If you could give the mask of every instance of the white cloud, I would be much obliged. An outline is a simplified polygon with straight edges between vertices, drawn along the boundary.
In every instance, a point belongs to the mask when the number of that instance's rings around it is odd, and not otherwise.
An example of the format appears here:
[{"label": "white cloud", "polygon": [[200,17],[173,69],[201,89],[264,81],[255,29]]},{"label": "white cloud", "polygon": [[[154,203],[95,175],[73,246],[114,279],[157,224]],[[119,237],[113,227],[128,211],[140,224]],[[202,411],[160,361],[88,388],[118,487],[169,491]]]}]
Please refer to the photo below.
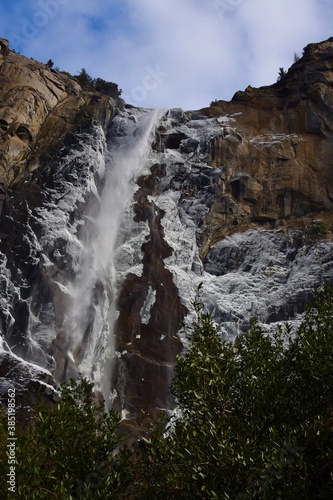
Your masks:
[{"label": "white cloud", "polygon": [[287,68],[292,64],[294,51],[301,55],[303,46],[315,40],[322,30],[320,17],[315,0],[278,0],[272,0],[268,2],[264,0],[252,0],[252,2],[244,2],[239,10],[239,19],[247,34],[247,50],[251,64],[248,66],[249,74],[252,84],[256,85],[273,83],[272,79],[277,75],[278,67],[283,66]]},{"label": "white cloud", "polygon": [[[57,66],[75,74],[84,66],[89,73],[118,83],[130,101],[138,105],[154,107],[160,106],[167,107],[176,106],[193,109],[208,105],[210,101],[216,98],[230,99],[236,90],[243,89],[249,84],[257,86],[275,83],[280,65],[286,68],[292,64],[294,51],[301,55],[302,49],[308,43],[322,40],[329,37],[333,8],[331,0],[227,0],[122,0],[32,0],[19,0],[1,7],[0,29],[3,37],[10,32],[21,37],[21,51],[26,55],[44,61],[52,58]],[[24,31],[28,26],[30,22],[31,37],[24,37]],[[41,26],[35,26],[39,18]]]}]

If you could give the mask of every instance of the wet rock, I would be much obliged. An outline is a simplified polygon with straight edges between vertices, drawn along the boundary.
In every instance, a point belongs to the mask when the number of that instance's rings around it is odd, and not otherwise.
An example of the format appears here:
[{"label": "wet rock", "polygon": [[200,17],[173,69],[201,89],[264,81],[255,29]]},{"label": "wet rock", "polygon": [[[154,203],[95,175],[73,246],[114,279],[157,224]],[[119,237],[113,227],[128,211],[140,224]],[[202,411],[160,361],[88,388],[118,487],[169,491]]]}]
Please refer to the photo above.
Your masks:
[{"label": "wet rock", "polygon": [[8,398],[14,399],[15,409],[15,422],[17,427],[21,427],[28,426],[33,420],[33,415],[32,410],[35,404],[43,400],[52,409],[58,397],[57,385],[50,373],[36,365],[25,362],[9,352],[0,351],[0,408],[4,409],[8,409]]},{"label": "wet rock", "polygon": [[0,43],[1,52],[0,57],[0,81],[1,87],[0,104],[0,181],[7,187],[25,177],[31,177],[27,166],[33,157],[37,163],[42,163],[51,152],[62,147],[67,134],[76,128],[84,106],[90,110],[92,119],[94,118],[106,129],[114,114],[115,100],[98,93],[94,93],[83,91],[78,82],[65,73],[58,71],[52,70],[46,65],[20,55],[9,49],[8,41],[1,38]]}]

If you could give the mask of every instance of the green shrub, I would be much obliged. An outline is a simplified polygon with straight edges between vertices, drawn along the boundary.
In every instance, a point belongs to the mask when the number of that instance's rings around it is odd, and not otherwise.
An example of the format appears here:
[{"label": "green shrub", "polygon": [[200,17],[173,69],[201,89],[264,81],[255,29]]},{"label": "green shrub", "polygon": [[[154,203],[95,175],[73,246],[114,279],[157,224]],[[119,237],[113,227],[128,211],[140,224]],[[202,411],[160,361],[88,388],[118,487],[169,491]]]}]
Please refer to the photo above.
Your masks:
[{"label": "green shrub", "polygon": [[77,127],[81,127],[86,124],[91,122],[94,116],[94,109],[92,105],[85,103],[80,106],[80,107],[75,116],[74,121],[74,122]]},{"label": "green shrub", "polygon": [[310,225],[306,226],[304,233],[305,239],[305,241],[309,243],[314,242],[323,237],[327,234],[328,230],[324,223],[322,221],[318,220],[319,221],[315,221]]},{"label": "green shrub", "polygon": [[[127,453],[114,453],[121,442],[118,434],[119,416],[113,411],[105,412],[103,403],[99,404],[95,403],[91,384],[83,378],[76,382],[72,381],[69,386],[61,386],[61,396],[53,412],[41,403],[35,410],[36,422],[32,428],[17,430],[16,453],[16,468],[17,494],[12,497],[32,500],[73,498],[88,499],[96,498],[113,499],[127,481]],[[1,466],[0,497],[7,498],[6,473],[6,462]],[[1,423],[1,437],[6,439],[5,421]]]},{"label": "green shrub", "polygon": [[279,330],[272,336],[265,335],[257,322],[253,321],[249,333],[241,336],[233,343],[222,340],[210,314],[202,311],[199,302],[194,303],[198,313],[198,320],[188,327],[190,346],[179,357],[172,389],[182,416],[170,420],[164,437],[154,436],[141,458],[141,479],[136,486],[137,498],[157,498],[191,499],[226,498],[295,499],[333,498],[333,288],[326,284],[316,296],[295,336],[291,335],[289,326]]},{"label": "green shrub", "polygon": [[87,72],[83,67],[80,73],[74,76],[83,89],[92,91],[96,91],[107,95],[116,99],[120,97],[122,90],[118,88],[118,85],[112,82],[106,81],[100,78],[93,79]]}]

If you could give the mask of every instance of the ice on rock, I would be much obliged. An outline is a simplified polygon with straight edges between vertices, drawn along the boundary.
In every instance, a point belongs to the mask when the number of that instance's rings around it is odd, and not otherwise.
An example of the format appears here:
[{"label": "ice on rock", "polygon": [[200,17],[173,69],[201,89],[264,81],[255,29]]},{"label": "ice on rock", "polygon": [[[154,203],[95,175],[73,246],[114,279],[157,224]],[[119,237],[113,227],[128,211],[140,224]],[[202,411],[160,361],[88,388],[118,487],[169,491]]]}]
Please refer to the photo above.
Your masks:
[{"label": "ice on rock", "polygon": [[154,290],[150,285],[149,287],[147,295],[147,296],[143,305],[140,311],[141,321],[144,324],[148,325],[150,318],[150,312],[156,300],[156,290]]},{"label": "ice on rock", "polygon": [[[221,185],[226,179],[226,166],[212,167],[208,160],[209,145],[213,139],[238,140],[236,115],[208,118],[199,113],[185,112],[179,109],[163,111],[127,107],[112,120],[107,139],[101,127],[94,126],[91,134],[77,136],[77,146],[65,153],[53,172],[52,185],[46,189],[44,204],[30,213],[24,242],[30,249],[29,260],[39,269],[47,285],[46,290],[52,297],[42,302],[37,286],[27,300],[20,296],[26,283],[15,284],[4,255],[0,254],[1,311],[7,327],[14,323],[13,304],[24,303],[30,316],[26,338],[43,366],[54,367],[48,353],[58,338],[61,348],[66,344],[68,364],[90,377],[102,390],[107,399],[112,392],[105,381],[110,379],[110,360],[115,355],[121,358],[127,351],[114,352],[114,323],[118,316],[117,301],[121,287],[129,275],[142,276],[145,249],[151,235],[151,221],[138,220],[135,194],[140,192],[143,175],[154,186],[145,198],[151,210],[151,216],[159,221],[154,230],[165,240],[156,247],[165,245],[167,257],[158,261],[176,286],[181,304],[189,310],[189,319],[193,318],[191,302],[195,299],[198,285],[202,283],[201,298],[205,309],[211,311],[224,336],[230,338],[247,331],[251,317],[257,317],[267,331],[273,330],[275,323],[288,320],[296,325],[312,290],[328,278],[333,279],[333,244],[329,241],[318,241],[308,245],[293,231],[256,228],[234,234],[211,245],[204,260],[200,258],[201,244],[208,224],[207,217],[214,203],[221,195]],[[161,274],[154,283],[147,282],[139,319],[143,325],[148,325],[154,313],[159,289],[168,292]],[[296,142],[297,136],[277,134],[251,139],[258,148],[274,143]],[[168,134],[175,134],[178,138],[171,148],[166,147]],[[234,181],[246,175],[241,165]],[[131,345],[140,335],[136,330],[127,345]],[[157,165],[162,173],[157,175],[152,167]],[[167,337],[162,333],[157,337],[162,341]],[[186,346],[186,338],[180,333],[182,340]],[[236,203],[230,196],[230,206]]]},{"label": "ice on rock", "polygon": [[[326,254],[331,256],[326,266],[329,273],[332,266],[332,244],[328,242],[317,243],[310,248],[304,245],[297,249],[293,244],[293,233],[287,234],[281,230],[271,230],[253,229],[224,239],[212,247],[203,265],[199,257],[199,247],[198,242],[204,218],[210,209],[210,196],[199,191],[187,197],[180,193],[188,176],[192,181],[205,170],[215,170],[207,165],[205,153],[209,141],[214,137],[221,135],[222,131],[235,134],[235,117],[224,117],[193,120],[189,119],[176,121],[175,113],[166,115],[161,121],[164,133],[178,132],[197,140],[201,147],[190,156],[181,150],[166,150],[159,154],[159,162],[166,164],[166,177],[161,180],[162,193],[151,198],[165,214],[161,221],[164,231],[164,239],[172,249],[172,255],[164,260],[166,267],[172,272],[174,282],[178,289],[182,303],[189,308],[196,292],[197,284],[203,283],[202,299],[206,308],[212,312],[217,322],[221,324],[223,333],[232,337],[248,328],[250,318],[256,316],[268,331],[272,322],[289,319],[296,324],[299,320],[298,314],[310,296],[310,291],[322,282],[325,268],[323,246]],[[261,146],[273,142],[294,141],[299,139],[293,135],[278,134],[269,136],[259,136],[253,140]],[[223,169],[215,169],[216,174],[220,175]],[[239,172],[238,177],[245,174]]]}]

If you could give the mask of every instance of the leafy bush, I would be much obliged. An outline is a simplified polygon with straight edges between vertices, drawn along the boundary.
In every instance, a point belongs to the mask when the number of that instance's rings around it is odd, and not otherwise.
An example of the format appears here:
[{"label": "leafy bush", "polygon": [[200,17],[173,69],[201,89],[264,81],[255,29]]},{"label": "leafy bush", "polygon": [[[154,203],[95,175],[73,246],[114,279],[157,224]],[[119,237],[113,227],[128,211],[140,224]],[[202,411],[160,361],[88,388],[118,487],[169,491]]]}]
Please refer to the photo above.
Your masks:
[{"label": "leafy bush", "polygon": [[100,78],[96,78],[98,79],[93,80],[93,85],[96,91],[97,91],[110,96],[114,98],[118,98],[121,95],[122,91],[118,89],[118,85],[112,82],[108,82]]},{"label": "leafy bush", "polygon": [[[113,411],[106,414],[103,403],[95,404],[91,383],[81,378],[78,383],[73,381],[67,386],[62,386],[61,396],[53,412],[41,403],[36,409],[36,421],[34,426],[17,432],[16,451],[16,462],[17,494],[15,498],[30,499],[89,499],[94,498],[113,499],[127,481],[127,456],[125,452],[114,453],[121,442],[118,434],[119,416]],[[6,472],[7,468],[4,460],[0,475],[0,498],[7,498]],[[5,422],[2,422],[0,433],[2,442],[6,442],[6,431]]]},{"label": "leafy bush", "polygon": [[73,76],[78,82],[81,86],[83,88],[87,90],[96,91],[100,92],[116,99],[119,98],[122,92],[118,87],[118,85],[112,82],[108,82],[100,78],[94,79],[90,76],[84,68],[82,68],[80,74]]},{"label": "leafy bush", "polygon": [[79,74],[74,76],[74,78],[78,81],[82,88],[89,90],[93,87],[93,78],[89,75],[85,69],[86,68],[82,68],[80,73]]},{"label": "leafy bush", "polygon": [[333,498],[333,289],[326,284],[316,295],[315,301],[298,330],[296,336],[292,336],[288,326],[278,330],[274,336],[265,335],[257,322],[253,321],[249,334],[241,336],[233,343],[222,340],[210,314],[202,311],[199,302],[194,303],[198,313],[198,320],[189,328],[190,347],[179,356],[173,389],[182,417],[171,419],[165,437],[155,436],[141,458],[141,479],[136,486],[137,498],[201,498],[258,498],[262,499]]},{"label": "leafy bush", "polygon": [[304,233],[305,241],[309,243],[314,242],[328,234],[328,229],[322,221],[318,220],[314,222],[310,225],[306,226]]},{"label": "leafy bush", "polygon": [[94,109],[92,105],[85,103],[81,105],[74,118],[75,124],[78,128],[88,123],[90,123],[94,115]]}]

